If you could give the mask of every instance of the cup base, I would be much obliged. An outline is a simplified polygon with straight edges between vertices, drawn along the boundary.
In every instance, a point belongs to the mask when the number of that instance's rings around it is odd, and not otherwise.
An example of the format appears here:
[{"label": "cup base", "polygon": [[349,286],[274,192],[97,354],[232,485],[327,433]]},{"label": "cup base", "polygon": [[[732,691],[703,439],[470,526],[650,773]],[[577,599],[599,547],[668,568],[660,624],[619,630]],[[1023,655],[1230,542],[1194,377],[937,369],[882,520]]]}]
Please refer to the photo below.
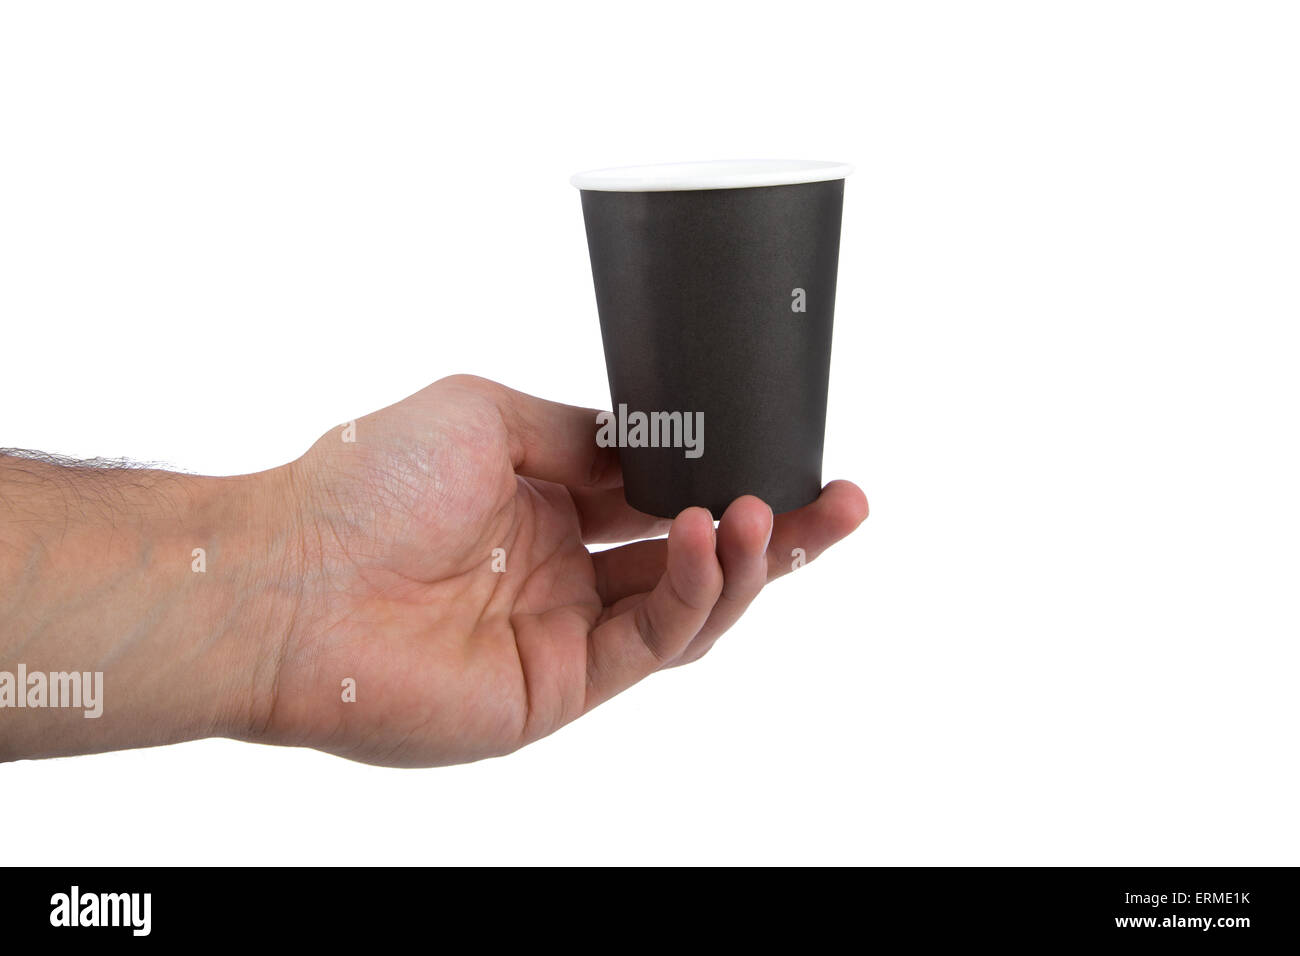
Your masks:
[{"label": "cup base", "polygon": [[769,506],[776,515],[796,510],[817,500],[821,492],[820,474],[813,474],[800,479],[789,476],[780,486],[744,485],[719,493],[715,490],[696,492],[663,482],[657,483],[633,482],[625,486],[624,496],[629,506],[640,512],[657,517],[672,519],[688,508],[695,506],[707,508],[716,522],[736,499],[746,495],[757,497]]}]

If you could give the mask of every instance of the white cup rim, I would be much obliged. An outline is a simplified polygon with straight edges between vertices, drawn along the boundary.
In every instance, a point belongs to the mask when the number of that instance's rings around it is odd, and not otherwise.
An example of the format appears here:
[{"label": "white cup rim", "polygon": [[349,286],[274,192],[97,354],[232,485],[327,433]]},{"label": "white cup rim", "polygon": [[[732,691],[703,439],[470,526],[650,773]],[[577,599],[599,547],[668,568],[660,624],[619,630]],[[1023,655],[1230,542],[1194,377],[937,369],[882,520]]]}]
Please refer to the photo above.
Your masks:
[{"label": "white cup rim", "polygon": [[570,183],[581,190],[642,192],[742,188],[798,184],[843,179],[853,172],[852,166],[838,162],[780,159],[744,159],[686,162],[606,168],[580,172],[571,177]]}]

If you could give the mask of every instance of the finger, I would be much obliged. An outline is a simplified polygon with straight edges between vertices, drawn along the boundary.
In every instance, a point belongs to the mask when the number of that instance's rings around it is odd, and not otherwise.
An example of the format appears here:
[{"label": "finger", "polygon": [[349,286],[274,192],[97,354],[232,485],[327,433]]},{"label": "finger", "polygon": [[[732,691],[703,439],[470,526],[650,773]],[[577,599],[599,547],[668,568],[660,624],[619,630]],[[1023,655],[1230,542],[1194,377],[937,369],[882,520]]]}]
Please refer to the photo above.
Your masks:
[{"label": "finger", "polygon": [[617,487],[593,491],[569,489],[578,512],[583,542],[588,544],[649,538],[666,533],[671,523],[671,519],[652,516],[639,511],[627,504],[623,488]]},{"label": "finger", "polygon": [[715,534],[710,513],[702,508],[688,508],[674,520],[667,541],[667,560],[664,572],[648,596],[595,627],[588,637],[586,710],[594,707],[664,666],[684,650],[706,622],[723,588],[723,575],[715,553]]},{"label": "finger", "polygon": [[495,406],[506,429],[512,464],[518,474],[576,488],[595,489],[622,486],[622,476],[616,448],[597,446],[597,410],[553,402],[522,393],[495,382],[473,376],[457,375],[439,381],[435,387],[445,390],[458,390],[489,401]]},{"label": "finger", "polygon": [[[868,514],[868,504],[864,494],[850,481],[834,481],[826,486],[817,500],[801,508],[775,517],[772,535],[767,551],[767,580],[771,581],[793,570],[795,565],[809,562],[858,527]],[[652,588],[663,570],[666,559],[666,543],[662,540],[647,540],[605,550],[592,555],[601,600],[607,606]]]},{"label": "finger", "polygon": [[769,506],[755,496],[743,496],[732,503],[723,515],[717,533],[717,554],[724,577],[722,592],[703,628],[673,665],[685,664],[702,657],[713,645],[742,615],[767,582],[768,566],[766,553],[774,528],[774,516]]},{"label": "finger", "polygon": [[803,564],[813,560],[831,546],[855,530],[869,515],[869,505],[863,492],[852,482],[840,480],[829,483],[815,502],[777,517],[767,555],[769,581],[788,573]]}]

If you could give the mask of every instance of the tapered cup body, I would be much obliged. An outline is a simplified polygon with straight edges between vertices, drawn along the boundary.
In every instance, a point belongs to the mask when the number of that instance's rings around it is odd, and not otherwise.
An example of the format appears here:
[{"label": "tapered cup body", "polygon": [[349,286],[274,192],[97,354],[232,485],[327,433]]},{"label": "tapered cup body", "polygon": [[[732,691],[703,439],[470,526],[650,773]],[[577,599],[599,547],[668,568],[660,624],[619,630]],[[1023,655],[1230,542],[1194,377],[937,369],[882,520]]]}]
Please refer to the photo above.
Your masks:
[{"label": "tapered cup body", "polygon": [[672,517],[688,506],[704,506],[718,518],[730,502],[743,494],[756,494],[780,514],[816,500],[820,487],[844,184],[843,177],[817,181],[719,188],[582,189],[581,196],[613,409],[602,442],[618,444],[627,502],[644,513]]}]

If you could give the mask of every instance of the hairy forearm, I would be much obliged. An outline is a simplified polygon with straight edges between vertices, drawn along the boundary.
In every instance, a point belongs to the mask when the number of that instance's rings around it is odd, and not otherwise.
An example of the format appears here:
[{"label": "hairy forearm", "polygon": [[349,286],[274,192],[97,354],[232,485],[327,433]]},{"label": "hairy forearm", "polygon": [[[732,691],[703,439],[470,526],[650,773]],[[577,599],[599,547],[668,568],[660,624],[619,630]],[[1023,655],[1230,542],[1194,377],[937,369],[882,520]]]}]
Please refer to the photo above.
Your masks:
[{"label": "hairy forearm", "polygon": [[272,708],[278,651],[295,609],[295,578],[288,570],[296,541],[285,511],[287,496],[276,472],[233,478],[209,478],[138,468],[74,466],[0,453],[0,759],[64,755],[161,744],[209,736],[255,737]]}]

